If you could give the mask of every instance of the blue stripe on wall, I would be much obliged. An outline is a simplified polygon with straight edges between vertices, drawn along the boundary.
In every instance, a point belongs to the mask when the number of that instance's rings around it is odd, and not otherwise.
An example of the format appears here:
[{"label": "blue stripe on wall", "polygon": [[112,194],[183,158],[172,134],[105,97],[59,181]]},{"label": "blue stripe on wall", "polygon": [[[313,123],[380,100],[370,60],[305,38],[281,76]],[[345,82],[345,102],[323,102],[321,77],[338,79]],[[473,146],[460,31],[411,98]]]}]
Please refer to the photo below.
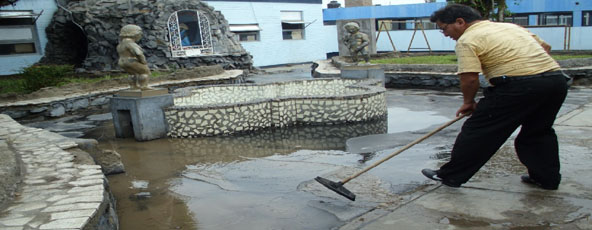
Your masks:
[{"label": "blue stripe on wall", "polygon": [[510,12],[515,13],[531,13],[554,12],[564,12],[588,10],[592,10],[592,1],[588,0],[507,0],[507,5]]},{"label": "blue stripe on wall", "polygon": [[425,17],[429,17],[433,12],[446,5],[446,2],[438,2],[434,3],[417,4],[399,5],[377,6],[352,7],[346,8],[339,8],[323,9],[324,21],[346,20],[351,19],[383,18],[406,18]]},{"label": "blue stripe on wall", "polygon": [[275,3],[273,2],[280,3],[298,3],[317,4],[322,4],[322,0],[230,0],[232,1],[224,0],[203,0],[207,2],[210,1],[214,1],[233,2],[262,2]]},{"label": "blue stripe on wall", "polygon": [[[364,19],[373,18],[377,19],[396,18],[417,18],[428,17],[434,12],[448,3],[442,2],[436,2],[434,3],[411,4],[403,5],[372,6],[323,9],[324,21],[329,21],[355,19]],[[533,13],[556,12],[575,12],[588,11],[592,10],[592,0],[507,0],[508,10],[512,13]]]}]

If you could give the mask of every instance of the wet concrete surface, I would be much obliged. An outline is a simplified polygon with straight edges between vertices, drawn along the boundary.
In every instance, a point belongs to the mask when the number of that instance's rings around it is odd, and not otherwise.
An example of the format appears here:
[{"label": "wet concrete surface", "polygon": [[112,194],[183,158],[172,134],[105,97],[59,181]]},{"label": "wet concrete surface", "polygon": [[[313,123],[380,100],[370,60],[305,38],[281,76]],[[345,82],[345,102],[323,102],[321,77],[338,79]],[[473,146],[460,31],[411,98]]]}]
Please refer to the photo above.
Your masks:
[{"label": "wet concrete surface", "polygon": [[[357,200],[352,202],[325,188],[312,179],[318,175],[337,182],[355,173],[451,119],[461,102],[461,93],[450,91],[388,89],[389,120],[336,126],[302,127],[266,131],[248,135],[186,139],[163,139],[144,142],[114,138],[114,128],[108,120],[90,131],[85,137],[98,139],[101,148],[114,150],[121,154],[127,173],[108,177],[110,186],[117,200],[121,229],[337,229],[389,229],[398,226],[404,229],[440,229],[444,226],[465,229],[506,229],[515,226],[542,226],[534,229],[547,229],[545,223],[531,224],[541,220],[531,215],[548,215],[550,225],[557,218],[567,213],[575,219],[590,218],[589,210],[574,210],[574,204],[589,202],[591,184],[578,195],[565,198],[549,198],[523,185],[514,177],[525,171],[510,148],[503,150],[468,183],[475,191],[457,190],[439,186],[421,176],[421,168],[434,168],[446,161],[462,121],[457,122],[439,133],[346,184],[345,187],[357,194]],[[502,198],[514,200],[515,206],[499,220],[492,220],[489,214],[480,214],[481,209],[472,206],[483,204],[481,198],[491,196],[491,204],[495,204],[496,194],[512,188],[517,195]],[[572,89],[560,115],[562,115],[590,101],[592,91],[587,88]],[[567,167],[581,168],[580,172],[589,172],[589,164],[568,157],[564,156]],[[284,79],[304,79],[307,73],[303,70],[293,75],[279,74]],[[255,82],[271,81],[270,75],[249,78]],[[502,206],[491,205],[491,213],[504,213]],[[553,206],[561,208],[566,213],[545,213]],[[529,213],[528,205],[541,206],[541,212]],[[498,189],[480,189],[484,180]],[[463,203],[462,210],[451,203]],[[458,214],[476,212],[471,217]],[[574,130],[573,135],[582,134]]]},{"label": "wet concrete surface", "polygon": [[[145,142],[136,142],[132,139],[118,139],[113,137],[113,126],[108,122],[89,133],[86,137],[99,139],[101,147],[119,152],[126,167],[127,173],[109,177],[111,188],[118,201],[118,209],[122,229],[146,228],[153,226],[188,229],[244,229],[245,225],[257,229],[329,229],[341,226],[348,220],[369,211],[379,204],[399,201],[397,192],[407,192],[422,184],[424,180],[417,172],[423,164],[416,156],[400,159],[422,163],[414,166],[396,167],[400,170],[410,171],[413,176],[399,182],[402,186],[391,185],[373,174],[365,174],[347,184],[348,188],[355,189],[359,198],[354,204],[328,190],[313,180],[316,175],[334,179],[347,177],[366,165],[369,160],[380,157],[382,153],[361,154],[345,152],[347,140],[354,137],[421,130],[448,119],[434,111],[425,111],[424,101],[407,102],[398,98],[409,93],[411,99],[424,96],[422,92],[393,90],[388,93],[389,103],[389,120],[333,126],[292,127],[280,130],[269,130],[255,134],[229,137],[212,137],[188,139],[164,139]],[[259,82],[270,81],[278,77],[285,80],[306,79],[307,72],[303,71],[252,77],[250,81]],[[440,98],[451,98],[445,94],[426,101],[433,103]],[[388,169],[385,173],[377,169],[378,174],[393,174]],[[393,104],[409,105],[403,108]],[[416,121],[412,117],[421,118]]]},{"label": "wet concrete surface", "polygon": [[[591,158],[589,133],[592,123],[589,108],[592,97],[590,88],[572,88],[557,120],[555,126],[559,138],[563,180],[558,191],[547,191],[520,182],[520,175],[526,174],[526,168],[520,163],[515,155],[511,138],[506,144],[473,178],[460,189],[450,188],[429,180],[422,189],[402,196],[403,202],[377,208],[358,217],[339,229],[345,230],[350,229],[518,229],[592,229],[592,199],[592,184],[588,178],[592,171],[589,163]],[[433,168],[447,161],[450,152],[446,147],[443,152],[437,153],[433,151],[426,164],[436,164],[428,168]],[[441,135],[437,135],[423,143],[432,146],[444,143]],[[452,131],[453,137],[459,131]],[[392,160],[400,160],[399,155]],[[388,178],[380,175],[381,179]],[[448,130],[455,130],[454,126]],[[378,169],[372,173],[377,174]],[[388,140],[387,136],[382,140]]]}]

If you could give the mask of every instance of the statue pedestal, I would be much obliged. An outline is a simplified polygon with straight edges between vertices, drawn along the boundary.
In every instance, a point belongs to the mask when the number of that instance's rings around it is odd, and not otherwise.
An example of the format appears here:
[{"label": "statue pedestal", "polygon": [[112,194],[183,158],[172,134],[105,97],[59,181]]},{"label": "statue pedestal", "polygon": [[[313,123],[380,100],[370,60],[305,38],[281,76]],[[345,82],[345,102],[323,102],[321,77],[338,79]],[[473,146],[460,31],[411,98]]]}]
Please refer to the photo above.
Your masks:
[{"label": "statue pedestal", "polygon": [[[138,92],[130,92],[116,94],[110,101],[110,106],[116,133],[116,137],[121,138],[133,137],[138,141],[146,141],[166,137],[168,131],[163,108],[174,105],[172,95],[166,93],[152,96],[146,95],[157,94],[160,92],[148,92],[149,90]],[[143,97],[120,96],[123,95],[139,94]]]},{"label": "statue pedestal", "polygon": [[384,71],[379,65],[367,64],[359,64],[361,65],[341,66],[341,78],[352,79],[376,79],[382,81],[384,86],[385,78]]}]

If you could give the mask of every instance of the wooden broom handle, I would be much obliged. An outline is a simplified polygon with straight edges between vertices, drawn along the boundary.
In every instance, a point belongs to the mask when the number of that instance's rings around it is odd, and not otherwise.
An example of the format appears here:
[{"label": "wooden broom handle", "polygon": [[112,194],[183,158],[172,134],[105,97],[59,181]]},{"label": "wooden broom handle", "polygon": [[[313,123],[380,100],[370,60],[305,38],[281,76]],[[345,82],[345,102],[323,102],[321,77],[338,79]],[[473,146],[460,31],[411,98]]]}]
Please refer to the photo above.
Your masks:
[{"label": "wooden broom handle", "polygon": [[344,179],[341,183],[344,184],[364,173],[371,169],[388,160],[402,152],[408,149],[416,144],[421,142],[426,139],[438,132],[447,127],[466,116],[467,115],[463,114],[446,123],[427,134],[406,145],[400,149],[392,153],[388,156],[378,161],[353,175],[348,178]]}]

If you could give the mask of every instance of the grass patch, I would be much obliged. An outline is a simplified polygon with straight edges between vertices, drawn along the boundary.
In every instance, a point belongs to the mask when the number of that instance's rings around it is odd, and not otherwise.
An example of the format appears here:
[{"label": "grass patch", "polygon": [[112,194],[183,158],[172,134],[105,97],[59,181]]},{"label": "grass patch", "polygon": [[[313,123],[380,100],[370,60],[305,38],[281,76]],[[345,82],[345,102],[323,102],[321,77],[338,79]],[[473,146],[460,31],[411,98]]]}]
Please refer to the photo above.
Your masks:
[{"label": "grass patch", "polygon": [[0,78],[0,94],[11,93],[18,93],[16,94],[28,92],[27,91],[25,87],[25,81],[24,79],[14,78]]},{"label": "grass patch", "polygon": [[72,77],[73,73],[74,73],[72,65],[34,65],[23,69],[20,75],[25,81],[24,85],[27,91],[32,92],[44,87],[53,86],[58,86],[67,79]]},{"label": "grass patch", "polygon": [[576,59],[579,58],[592,58],[592,54],[586,54],[582,55],[552,55],[552,57],[556,60]]},{"label": "grass patch", "polygon": [[108,75],[96,77],[96,76],[92,77],[76,76],[66,79],[57,86],[61,86],[69,84],[90,84],[107,80],[111,80],[123,78],[127,77],[127,74],[109,75],[108,73]]},{"label": "grass patch", "polygon": [[[40,88],[45,87],[56,86],[58,87],[70,84],[91,84],[99,82],[120,79],[128,77],[128,74],[124,73],[113,75],[109,74],[101,76],[91,75],[78,75],[59,72],[59,71],[68,72],[64,70],[72,67],[58,66],[42,67],[36,66],[35,69],[30,68],[26,69],[20,74],[10,76],[0,77],[0,94],[25,94],[30,93]],[[151,71],[151,78],[157,78],[167,76],[167,72],[157,71]],[[44,77],[55,80],[56,81],[48,82],[42,81]],[[41,83],[34,86],[31,86],[31,82]],[[50,75],[55,77],[47,77]],[[57,73],[55,69],[59,70]]]}]

